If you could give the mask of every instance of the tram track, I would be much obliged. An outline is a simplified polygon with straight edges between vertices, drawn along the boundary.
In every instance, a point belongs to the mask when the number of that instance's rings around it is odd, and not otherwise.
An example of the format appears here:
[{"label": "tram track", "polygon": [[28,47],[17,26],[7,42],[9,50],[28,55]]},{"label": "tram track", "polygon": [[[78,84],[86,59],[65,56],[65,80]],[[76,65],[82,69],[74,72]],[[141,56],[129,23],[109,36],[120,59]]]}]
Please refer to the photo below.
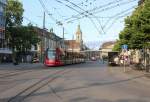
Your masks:
[{"label": "tram track", "polygon": [[20,71],[14,71],[1,74],[0,73],[0,78],[5,78],[18,75],[28,73],[29,72],[33,72],[33,70],[22,71],[18,70]]},{"label": "tram track", "polygon": [[22,102],[23,101],[31,95],[42,88],[43,87],[47,85],[57,79],[61,77],[61,75],[65,75],[63,74],[68,73],[72,70],[64,69],[62,70],[61,70],[47,76],[41,80],[40,80],[37,82],[31,85],[17,94],[13,97],[10,98],[10,100],[9,98],[7,102]]}]

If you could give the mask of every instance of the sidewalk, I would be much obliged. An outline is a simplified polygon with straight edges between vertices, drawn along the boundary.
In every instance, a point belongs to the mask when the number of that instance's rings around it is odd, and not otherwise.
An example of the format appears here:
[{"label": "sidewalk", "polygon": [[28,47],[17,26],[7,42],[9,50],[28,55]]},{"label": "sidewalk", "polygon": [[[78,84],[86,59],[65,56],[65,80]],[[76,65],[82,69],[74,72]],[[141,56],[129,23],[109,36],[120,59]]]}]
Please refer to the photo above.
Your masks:
[{"label": "sidewalk", "polygon": [[40,68],[44,66],[42,63],[19,63],[19,65],[15,65],[12,63],[7,63],[3,64],[0,64],[0,70],[7,69],[26,69],[37,68],[35,67],[39,68],[40,66]]},{"label": "sidewalk", "polygon": [[146,85],[150,86],[150,73],[144,72],[146,71],[133,70],[132,68],[128,67],[126,68],[126,72],[124,72],[123,67],[117,66],[119,67],[109,67],[113,73],[117,74],[118,76],[122,76],[127,79],[129,80],[133,80],[144,85]]}]

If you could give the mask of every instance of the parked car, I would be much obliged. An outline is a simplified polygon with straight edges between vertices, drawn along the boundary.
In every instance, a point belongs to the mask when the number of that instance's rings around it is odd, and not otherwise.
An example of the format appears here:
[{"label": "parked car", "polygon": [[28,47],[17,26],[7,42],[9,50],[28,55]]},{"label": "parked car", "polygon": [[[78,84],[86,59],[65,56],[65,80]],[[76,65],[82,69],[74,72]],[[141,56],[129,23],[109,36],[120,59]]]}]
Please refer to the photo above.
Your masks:
[{"label": "parked car", "polygon": [[93,61],[96,61],[96,57],[91,57],[92,62]]},{"label": "parked car", "polygon": [[33,57],[32,63],[39,63],[39,59],[35,57],[34,59]]}]

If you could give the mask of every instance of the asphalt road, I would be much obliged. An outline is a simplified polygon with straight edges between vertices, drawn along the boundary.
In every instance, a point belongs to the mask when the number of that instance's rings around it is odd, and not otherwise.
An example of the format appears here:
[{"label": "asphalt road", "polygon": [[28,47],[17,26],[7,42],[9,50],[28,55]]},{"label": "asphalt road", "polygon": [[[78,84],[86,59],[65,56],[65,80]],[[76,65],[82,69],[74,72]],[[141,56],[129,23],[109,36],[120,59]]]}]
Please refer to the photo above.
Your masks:
[{"label": "asphalt road", "polygon": [[[108,67],[107,64],[103,64],[97,61],[92,61],[86,63],[66,66],[58,67],[46,68],[44,67],[34,68],[26,70],[12,70],[14,71],[9,73],[9,70],[8,70],[4,73],[5,75],[1,72],[0,77],[0,102],[150,102],[150,89],[148,84],[144,84],[142,78],[143,76],[140,75],[136,76],[128,76],[128,74],[124,74],[122,71],[121,73],[119,68],[112,67]],[[9,74],[7,75],[8,72]],[[144,82],[147,83],[149,82]]]}]

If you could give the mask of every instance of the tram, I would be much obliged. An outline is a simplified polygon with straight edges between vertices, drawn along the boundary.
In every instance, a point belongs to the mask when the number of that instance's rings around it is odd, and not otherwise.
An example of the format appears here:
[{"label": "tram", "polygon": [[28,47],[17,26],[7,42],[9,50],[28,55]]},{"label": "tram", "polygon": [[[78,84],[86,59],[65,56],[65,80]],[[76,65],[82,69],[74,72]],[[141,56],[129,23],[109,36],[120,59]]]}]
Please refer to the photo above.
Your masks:
[{"label": "tram", "polygon": [[47,49],[44,56],[44,65],[46,66],[50,66],[48,67],[53,66],[59,66],[73,64],[81,63],[85,62],[85,55],[82,53],[78,52],[74,52],[64,51],[64,50],[60,48],[55,48],[57,49]]}]

